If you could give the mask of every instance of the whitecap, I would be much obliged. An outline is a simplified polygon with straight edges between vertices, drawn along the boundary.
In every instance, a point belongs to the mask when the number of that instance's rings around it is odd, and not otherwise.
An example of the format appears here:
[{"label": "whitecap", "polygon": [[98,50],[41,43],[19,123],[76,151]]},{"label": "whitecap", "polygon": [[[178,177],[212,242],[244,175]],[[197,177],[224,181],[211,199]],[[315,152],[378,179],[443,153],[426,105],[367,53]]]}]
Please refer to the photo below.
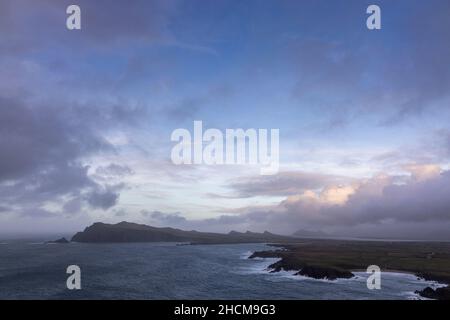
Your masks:
[{"label": "whitecap", "polygon": [[251,251],[247,251],[241,254],[240,255],[240,259],[244,259],[245,260],[250,258],[250,256],[255,252]]}]

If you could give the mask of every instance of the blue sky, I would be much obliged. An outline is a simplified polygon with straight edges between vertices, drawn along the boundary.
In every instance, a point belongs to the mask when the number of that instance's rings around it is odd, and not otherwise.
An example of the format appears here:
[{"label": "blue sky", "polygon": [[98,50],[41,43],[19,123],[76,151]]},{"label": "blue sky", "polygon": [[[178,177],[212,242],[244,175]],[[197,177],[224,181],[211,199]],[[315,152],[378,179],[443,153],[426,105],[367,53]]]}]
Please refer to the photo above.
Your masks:
[{"label": "blue sky", "polygon": [[[6,0],[0,4],[0,110],[1,132],[0,189],[2,200],[0,210],[1,232],[75,231],[94,221],[116,222],[126,220],[151,224],[220,231],[251,229],[290,233],[298,229],[324,230],[332,234],[411,237],[421,230],[420,238],[443,234],[450,223],[449,206],[435,189],[447,185],[450,148],[449,130],[450,46],[450,7],[448,1],[225,1],[56,1]],[[193,120],[201,120],[206,128],[275,128],[280,130],[280,174],[272,177],[259,177],[258,169],[250,166],[175,166],[170,162],[171,132],[179,127],[192,130]],[[77,3],[81,9],[82,29],[70,31],[65,28],[66,6]],[[371,3],[381,7],[382,29],[371,31],[366,28],[366,9]],[[422,200],[423,207],[416,212],[410,208],[410,197]]]}]

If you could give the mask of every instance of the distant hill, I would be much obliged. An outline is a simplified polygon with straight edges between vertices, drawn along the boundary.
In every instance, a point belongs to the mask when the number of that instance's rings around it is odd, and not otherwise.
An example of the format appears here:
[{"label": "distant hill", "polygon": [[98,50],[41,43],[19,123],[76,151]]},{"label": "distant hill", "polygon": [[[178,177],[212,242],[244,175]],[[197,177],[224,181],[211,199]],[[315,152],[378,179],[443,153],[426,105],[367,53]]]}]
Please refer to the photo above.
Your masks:
[{"label": "distant hill", "polygon": [[171,228],[161,228],[140,224],[125,222],[126,221],[115,224],[107,224],[98,222],[88,227],[83,231],[76,234],[72,237],[71,241],[77,242],[98,243],[131,242],[187,242],[195,244],[209,244],[232,243],[254,243],[277,242],[290,242],[295,241],[295,238],[273,234],[269,232],[257,233],[248,231],[244,233],[240,232],[232,231],[227,234],[192,231],[187,231]]},{"label": "distant hill", "polygon": [[293,237],[302,238],[326,238],[330,236],[326,233],[321,231],[299,230],[292,234]]}]

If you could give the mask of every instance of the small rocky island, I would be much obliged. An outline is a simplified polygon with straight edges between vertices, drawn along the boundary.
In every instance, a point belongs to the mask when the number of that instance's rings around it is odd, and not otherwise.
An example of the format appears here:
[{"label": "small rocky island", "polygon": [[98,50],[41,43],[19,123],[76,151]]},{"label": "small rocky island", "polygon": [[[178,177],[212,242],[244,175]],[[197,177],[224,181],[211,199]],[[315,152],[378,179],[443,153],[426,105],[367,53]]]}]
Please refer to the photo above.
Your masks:
[{"label": "small rocky island", "polygon": [[46,243],[53,244],[67,244],[71,242],[69,241],[64,237],[56,240],[51,241],[47,241]]},{"label": "small rocky island", "polygon": [[[450,284],[450,243],[444,242],[399,242],[377,241],[325,240],[313,239],[303,239],[291,244],[271,244],[277,250],[271,250],[254,252],[249,258],[279,258],[278,261],[269,266],[270,272],[289,271],[294,271],[296,275],[300,275],[318,279],[335,280],[341,278],[351,278],[355,275],[351,271],[364,270],[370,265],[378,265],[382,271],[395,271],[408,272],[426,280],[442,282],[440,283]],[[442,300],[450,300],[450,286],[435,289],[428,287],[416,293],[426,298]]]}]

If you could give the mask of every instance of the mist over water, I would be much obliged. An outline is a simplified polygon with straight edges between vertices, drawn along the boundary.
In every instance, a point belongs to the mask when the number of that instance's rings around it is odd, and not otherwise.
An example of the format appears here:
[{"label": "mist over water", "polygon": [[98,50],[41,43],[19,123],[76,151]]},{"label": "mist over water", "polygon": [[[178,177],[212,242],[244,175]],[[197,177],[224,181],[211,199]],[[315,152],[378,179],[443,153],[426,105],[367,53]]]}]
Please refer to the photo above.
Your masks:
[{"label": "mist over water", "polygon": [[[247,259],[251,252],[258,250],[270,250],[268,246],[261,244],[209,245],[177,246],[173,243],[84,244],[80,243],[60,244],[47,244],[37,241],[10,241],[0,245],[0,299],[418,299],[414,291],[438,284],[417,279],[415,275],[394,273],[382,273],[382,290],[368,290],[366,286],[367,275],[363,272],[357,272],[355,278],[332,281],[311,279],[294,275],[290,272],[269,273],[267,267],[277,259]],[[66,267],[73,264],[80,266],[82,290],[67,290],[66,285]]]}]

